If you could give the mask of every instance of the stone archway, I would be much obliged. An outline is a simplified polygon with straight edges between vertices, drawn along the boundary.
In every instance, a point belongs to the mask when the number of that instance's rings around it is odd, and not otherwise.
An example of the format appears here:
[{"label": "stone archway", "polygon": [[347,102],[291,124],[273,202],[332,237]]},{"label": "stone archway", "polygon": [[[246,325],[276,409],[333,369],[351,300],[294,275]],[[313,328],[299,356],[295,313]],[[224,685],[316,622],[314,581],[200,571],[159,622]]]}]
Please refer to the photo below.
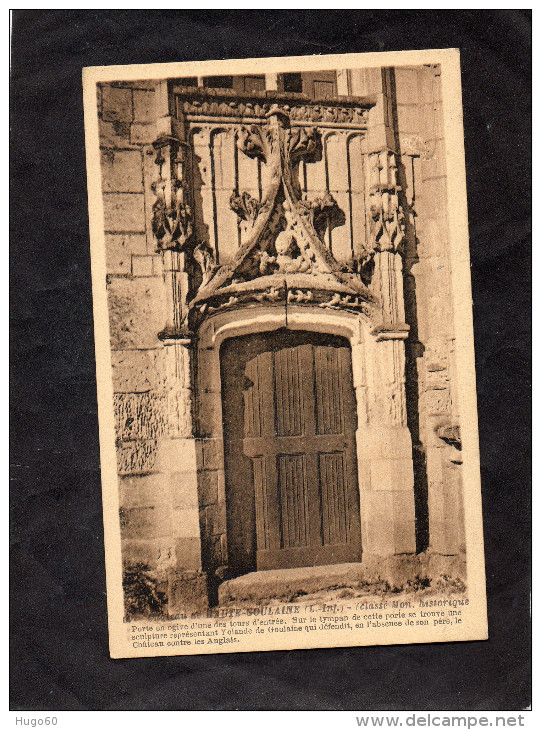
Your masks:
[{"label": "stone archway", "polygon": [[[386,408],[379,407],[382,401],[389,401],[389,386],[397,379],[393,369],[393,341],[378,339],[378,334],[371,334],[368,318],[338,310],[328,312],[299,306],[289,308],[287,315],[283,308],[273,307],[244,308],[217,313],[207,318],[198,332],[196,398],[198,406],[197,421],[204,458],[204,469],[218,473],[220,486],[215,504],[208,506],[203,473],[199,474],[199,504],[206,517],[200,520],[203,555],[203,569],[227,575],[229,568],[228,537],[222,395],[220,360],[221,345],[229,339],[249,334],[282,330],[325,333],[345,337],[351,348],[352,381],[355,397],[357,479],[361,509],[361,545],[363,561],[372,557],[384,557],[415,552],[413,477],[410,435],[406,425],[396,418],[396,404],[388,403]],[[219,541],[221,546],[221,565],[213,556],[212,545]],[[399,379],[396,391],[404,385]]]}]

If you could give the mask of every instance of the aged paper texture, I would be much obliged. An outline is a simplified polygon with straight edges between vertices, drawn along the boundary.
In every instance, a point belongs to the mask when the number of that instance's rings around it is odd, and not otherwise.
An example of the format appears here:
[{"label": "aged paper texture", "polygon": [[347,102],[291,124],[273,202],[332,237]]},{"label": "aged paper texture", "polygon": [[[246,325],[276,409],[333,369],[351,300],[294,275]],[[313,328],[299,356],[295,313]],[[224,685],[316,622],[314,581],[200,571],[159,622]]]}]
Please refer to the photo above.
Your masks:
[{"label": "aged paper texture", "polygon": [[83,74],[110,643],[113,658],[401,643],[487,639],[487,629],[459,52],[445,50],[86,68]]}]

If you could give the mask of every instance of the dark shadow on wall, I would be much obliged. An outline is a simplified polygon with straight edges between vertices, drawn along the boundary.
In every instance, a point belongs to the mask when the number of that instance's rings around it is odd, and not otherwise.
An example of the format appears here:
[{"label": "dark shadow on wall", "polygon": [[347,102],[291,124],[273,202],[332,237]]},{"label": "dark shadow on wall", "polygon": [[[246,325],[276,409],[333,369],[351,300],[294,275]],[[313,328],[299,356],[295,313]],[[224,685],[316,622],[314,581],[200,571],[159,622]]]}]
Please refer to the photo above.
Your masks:
[{"label": "dark shadow on wall", "polygon": [[[403,246],[403,274],[405,319],[410,328],[409,336],[405,342],[406,372],[406,398],[407,420],[412,439],[412,455],[414,474],[415,523],[417,553],[428,550],[429,544],[428,481],[424,446],[420,440],[419,417],[419,384],[417,360],[423,356],[425,346],[418,340],[418,321],[416,283],[412,270],[418,260],[418,240],[416,234],[414,206],[408,203],[408,185],[405,167],[402,163],[396,99],[396,81],[394,68],[387,69],[390,90],[392,125],[397,166],[397,182],[400,187],[399,200],[403,210],[405,225],[405,234]],[[414,201],[414,190],[410,198]]]}]

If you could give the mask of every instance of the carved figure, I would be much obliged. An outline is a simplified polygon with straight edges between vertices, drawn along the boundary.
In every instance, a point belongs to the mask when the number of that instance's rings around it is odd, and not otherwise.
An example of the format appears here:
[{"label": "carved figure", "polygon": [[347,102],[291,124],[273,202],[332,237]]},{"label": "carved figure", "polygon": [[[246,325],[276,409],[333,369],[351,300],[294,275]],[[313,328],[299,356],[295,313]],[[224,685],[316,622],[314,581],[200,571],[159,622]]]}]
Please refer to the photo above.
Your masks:
[{"label": "carved figure", "polygon": [[152,189],[157,198],[152,209],[152,229],[157,242],[158,251],[174,248],[183,249],[193,233],[193,227],[192,212],[189,206],[183,203],[183,190],[180,182],[176,181],[172,185],[172,195],[171,206],[166,203],[166,184],[161,180],[152,184]]},{"label": "carved figure", "polygon": [[206,286],[210,281],[217,267],[215,261],[215,257],[214,252],[207,244],[201,243],[194,248],[193,253],[193,257],[201,269],[202,277],[201,287]]}]

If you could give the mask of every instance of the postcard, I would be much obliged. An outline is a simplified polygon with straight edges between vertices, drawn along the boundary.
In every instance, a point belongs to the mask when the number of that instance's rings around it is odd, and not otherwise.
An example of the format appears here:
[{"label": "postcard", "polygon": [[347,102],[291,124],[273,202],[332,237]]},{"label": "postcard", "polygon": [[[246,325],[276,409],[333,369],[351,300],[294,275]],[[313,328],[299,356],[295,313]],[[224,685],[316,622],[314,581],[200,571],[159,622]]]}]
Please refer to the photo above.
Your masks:
[{"label": "postcard", "polygon": [[487,639],[487,623],[459,51],[437,50],[86,68],[83,75],[110,648],[112,658]]}]

